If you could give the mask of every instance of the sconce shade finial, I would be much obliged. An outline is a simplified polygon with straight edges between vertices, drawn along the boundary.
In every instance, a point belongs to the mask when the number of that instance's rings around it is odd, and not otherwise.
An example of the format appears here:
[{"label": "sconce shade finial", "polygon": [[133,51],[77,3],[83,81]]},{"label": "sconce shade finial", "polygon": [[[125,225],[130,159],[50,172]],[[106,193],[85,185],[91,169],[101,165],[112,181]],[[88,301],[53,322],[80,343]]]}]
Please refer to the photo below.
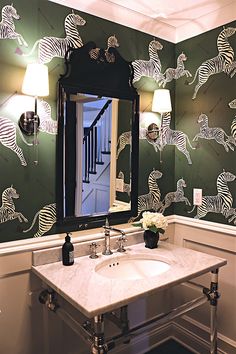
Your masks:
[{"label": "sconce shade finial", "polygon": [[23,93],[28,95],[44,97],[49,95],[49,87],[48,72],[48,68],[46,65],[37,63],[30,63],[32,64],[28,64],[26,70],[22,86],[22,91]]},{"label": "sconce shade finial", "polygon": [[152,106],[152,111],[155,112],[163,113],[167,112],[171,112],[172,110],[170,94],[170,91],[167,89],[158,89],[154,91]]}]

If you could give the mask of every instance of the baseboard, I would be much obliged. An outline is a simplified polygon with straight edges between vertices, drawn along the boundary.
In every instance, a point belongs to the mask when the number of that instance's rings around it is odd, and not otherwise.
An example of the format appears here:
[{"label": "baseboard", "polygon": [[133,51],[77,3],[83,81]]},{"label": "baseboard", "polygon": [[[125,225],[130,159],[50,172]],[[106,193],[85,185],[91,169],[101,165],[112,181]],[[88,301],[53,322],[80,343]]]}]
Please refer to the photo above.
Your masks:
[{"label": "baseboard", "polygon": [[[158,328],[156,328],[151,331],[147,331],[130,340],[132,341],[128,344],[122,344],[113,350],[113,354],[129,354],[134,353],[139,354],[143,354],[170,339],[173,339],[191,351],[196,354],[209,354],[210,343],[209,338],[209,328],[185,315],[178,319]],[[217,354],[236,354],[236,343],[230,339],[218,333],[218,349]]]},{"label": "baseboard", "polygon": [[131,340],[129,344],[122,344],[118,346],[114,349],[111,351],[115,354],[143,354],[150,350],[154,348],[158,345],[172,338],[173,338],[173,328],[172,323],[168,323],[168,324],[161,326],[150,331],[148,331],[148,330],[141,334],[133,338],[131,336]]},{"label": "baseboard", "polygon": [[[191,318],[187,315],[185,315],[177,319],[172,323],[173,327],[174,339],[175,339],[194,352],[194,353],[209,354],[210,342],[209,340],[210,336],[210,329],[206,326]],[[218,332],[218,337],[217,341],[218,347],[218,354],[236,354],[236,342]]]}]

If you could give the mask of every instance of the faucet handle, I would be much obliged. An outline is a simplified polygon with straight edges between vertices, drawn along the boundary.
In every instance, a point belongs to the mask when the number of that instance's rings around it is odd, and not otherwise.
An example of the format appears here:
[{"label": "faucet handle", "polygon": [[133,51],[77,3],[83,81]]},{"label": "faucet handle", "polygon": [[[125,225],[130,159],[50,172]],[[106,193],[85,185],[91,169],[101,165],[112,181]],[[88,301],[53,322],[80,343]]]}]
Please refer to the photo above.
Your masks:
[{"label": "faucet handle", "polygon": [[90,245],[91,254],[90,254],[89,258],[94,259],[98,258],[98,257],[96,249],[99,247],[100,247],[96,242],[92,242]]},{"label": "faucet handle", "polygon": [[124,243],[127,242],[127,239],[125,235],[121,235],[123,236],[120,236],[116,242],[118,243],[118,247],[117,252],[125,252],[126,250],[124,247]]}]

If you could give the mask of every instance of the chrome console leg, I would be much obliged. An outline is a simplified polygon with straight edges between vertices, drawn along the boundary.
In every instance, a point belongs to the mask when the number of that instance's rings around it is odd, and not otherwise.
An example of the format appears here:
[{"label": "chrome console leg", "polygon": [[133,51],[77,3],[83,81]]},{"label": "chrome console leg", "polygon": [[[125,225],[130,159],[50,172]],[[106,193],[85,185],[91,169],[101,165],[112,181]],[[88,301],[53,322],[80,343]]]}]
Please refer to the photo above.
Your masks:
[{"label": "chrome console leg", "polygon": [[210,303],[210,354],[217,354],[217,305],[220,295],[218,291],[218,274],[219,270],[215,268],[215,270],[211,272],[211,280],[210,289],[206,288],[203,289],[203,292],[207,297]]},{"label": "chrome console leg", "polygon": [[220,296],[218,292],[218,269],[217,269],[211,272],[211,281],[210,290],[211,294],[210,299],[210,353],[213,354],[217,354],[217,304],[219,296]]},{"label": "chrome console leg", "polygon": [[91,347],[91,353],[94,354],[103,354],[107,353],[105,346],[104,331],[104,320],[103,315],[98,315],[94,317],[94,330],[93,343]]}]

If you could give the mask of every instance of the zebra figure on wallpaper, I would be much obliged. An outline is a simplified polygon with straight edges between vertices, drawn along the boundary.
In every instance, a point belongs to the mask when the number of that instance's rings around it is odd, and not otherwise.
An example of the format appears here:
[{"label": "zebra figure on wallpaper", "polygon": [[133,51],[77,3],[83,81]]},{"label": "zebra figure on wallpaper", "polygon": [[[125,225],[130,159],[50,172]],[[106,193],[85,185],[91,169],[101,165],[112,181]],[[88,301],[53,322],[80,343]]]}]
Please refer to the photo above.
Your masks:
[{"label": "zebra figure on wallpaper", "polygon": [[130,198],[131,186],[131,184],[129,183],[125,183],[124,180],[124,174],[121,170],[118,175],[118,179],[122,179],[123,181],[123,185],[124,189],[123,187],[123,192],[127,193]]},{"label": "zebra figure on wallpaper", "polygon": [[168,68],[163,74],[163,79],[159,82],[159,86],[164,88],[168,82],[170,82],[174,79],[176,80],[186,75],[188,77],[192,77],[192,74],[189,72],[190,71],[185,69],[184,62],[185,61],[187,60],[187,56],[183,53],[182,53],[178,56],[177,61],[177,67],[175,68]]},{"label": "zebra figure on wallpaper", "polygon": [[157,170],[153,170],[149,175],[148,180],[148,184],[149,192],[146,194],[138,196],[138,213],[136,217],[133,217],[128,221],[131,222],[138,218],[143,211],[152,210],[158,211],[159,207],[160,208],[161,204],[160,200],[161,194],[159,187],[156,180],[161,178],[163,173]]},{"label": "zebra figure on wallpaper", "polygon": [[236,208],[231,208],[228,210],[227,211],[225,215],[226,218],[228,218],[228,222],[230,223],[233,222],[235,226],[236,224]]},{"label": "zebra figure on wallpaper", "polygon": [[52,119],[51,114],[51,107],[49,103],[44,100],[40,100],[39,103],[38,112],[40,119],[39,131],[54,135],[57,134],[57,130],[58,122]]},{"label": "zebra figure on wallpaper", "polygon": [[14,5],[7,5],[2,8],[2,19],[0,23],[0,39],[16,39],[21,47],[23,45],[28,48],[28,45],[21,34],[15,32],[15,27],[13,19],[19,20],[20,16],[18,15],[17,10],[12,6]]},{"label": "zebra figure on wallpaper", "polygon": [[[235,142],[236,142],[236,115],[231,124],[231,135]],[[232,100],[229,104],[229,107],[232,109],[236,109],[236,99]]]},{"label": "zebra figure on wallpaper", "polygon": [[119,44],[117,39],[115,35],[108,37],[107,46],[107,48],[105,50],[105,57],[107,62],[110,63],[114,63],[115,61],[115,56],[113,52],[112,54],[112,48],[116,48],[119,47]]},{"label": "zebra figure on wallpaper", "polygon": [[233,62],[234,56],[234,51],[228,41],[228,38],[235,34],[236,28],[230,27],[222,30],[219,35],[217,39],[217,47],[219,52],[217,56],[207,60],[201,64],[199,68],[197,69],[194,77],[192,81],[188,85],[193,84],[198,75],[198,82],[194,89],[194,93],[191,99],[195,99],[199,90],[201,86],[207,82],[208,78],[212,75],[224,72],[228,74],[231,72],[231,66]]},{"label": "zebra figure on wallpaper", "polygon": [[55,57],[64,58],[66,53],[69,48],[78,48],[84,45],[77,29],[77,26],[81,26],[85,25],[86,21],[81,17],[77,14],[71,13],[66,16],[64,23],[64,25],[66,36],[65,38],[51,37],[44,37],[36,41],[31,50],[28,54],[23,54],[23,56],[31,56],[38,44],[38,59],[39,63],[48,63]]},{"label": "zebra figure on wallpaper", "polygon": [[186,146],[188,141],[188,143],[191,149],[196,149],[191,144],[189,139],[187,135],[181,131],[176,130],[172,130],[170,127],[171,116],[169,112],[165,112],[162,117],[162,121],[160,131],[160,136],[157,138],[155,143],[161,152],[166,145],[175,145],[177,149],[185,155],[189,164],[193,164],[192,163],[189,152]]},{"label": "zebra figure on wallpaper", "polygon": [[138,59],[132,62],[133,72],[134,70],[133,79],[133,83],[134,83],[140,80],[142,76],[153,78],[156,82],[163,78],[163,74],[162,76],[161,71],[162,66],[157,51],[163,49],[163,45],[155,39],[149,43],[149,60],[142,60]]},{"label": "zebra figure on wallpaper", "polygon": [[126,146],[127,145],[131,145],[131,141],[132,137],[131,135],[131,131],[126,131],[128,132],[123,132],[119,137],[117,143],[117,153],[116,158],[118,159],[120,153]]},{"label": "zebra figure on wallpaper", "polygon": [[8,118],[0,117],[0,143],[11,150],[17,155],[20,160],[22,166],[27,166],[27,163],[24,156],[22,149],[17,145],[16,138],[16,128],[20,134],[21,138],[26,145],[30,146],[34,145],[32,143],[28,143],[25,139],[22,133],[17,124],[16,124],[9,119]]},{"label": "zebra figure on wallpaper", "polygon": [[57,220],[56,209],[56,203],[52,203],[52,204],[45,205],[42,209],[37,212],[34,217],[31,225],[27,230],[23,230],[24,234],[25,233],[29,231],[33,228],[36,221],[37,217],[39,217],[39,227],[38,231],[34,234],[34,237],[40,237],[50,230]]},{"label": "zebra figure on wallpaper", "polygon": [[2,193],[2,204],[0,208],[0,223],[2,223],[13,220],[17,218],[20,222],[28,222],[28,221],[21,212],[16,212],[15,210],[15,206],[13,200],[14,199],[18,199],[19,195],[13,187],[13,186],[10,187],[5,189]]},{"label": "zebra figure on wallpaper", "polygon": [[89,55],[92,60],[96,60],[105,61],[109,63],[114,63],[115,61],[115,57],[114,53],[111,53],[111,48],[115,48],[119,47],[119,44],[117,39],[115,35],[111,36],[110,36],[107,41],[107,47],[105,50],[105,51],[100,48],[94,48],[89,51]]},{"label": "zebra figure on wallpaper", "polygon": [[230,144],[232,144],[236,145],[235,141],[231,138],[233,137],[227,135],[225,131],[221,128],[217,127],[210,128],[208,125],[208,118],[206,114],[200,114],[197,121],[200,125],[200,133],[196,134],[194,138],[193,137],[193,141],[197,141],[200,137],[201,138],[209,140],[213,140],[213,139],[219,144],[223,145],[227,153],[229,151],[229,147],[232,151],[234,151],[234,147]]},{"label": "zebra figure on wallpaper", "polygon": [[[228,187],[227,183],[235,180],[236,176],[232,173],[223,171],[218,177],[216,182],[217,188],[217,195],[213,196],[203,196],[201,205],[197,206],[197,215],[195,215],[196,220],[206,216],[208,212],[219,213],[227,217],[228,213],[232,207],[233,199]],[[191,213],[195,209],[196,205],[194,207],[187,213]]]},{"label": "zebra figure on wallpaper", "polygon": [[172,203],[185,202],[185,204],[191,206],[191,204],[188,199],[188,198],[184,196],[184,188],[188,187],[187,186],[184,179],[182,178],[177,181],[177,189],[175,192],[171,192],[167,193],[164,199],[161,203],[162,204],[161,207],[159,211],[162,213],[166,212],[165,211]]}]

